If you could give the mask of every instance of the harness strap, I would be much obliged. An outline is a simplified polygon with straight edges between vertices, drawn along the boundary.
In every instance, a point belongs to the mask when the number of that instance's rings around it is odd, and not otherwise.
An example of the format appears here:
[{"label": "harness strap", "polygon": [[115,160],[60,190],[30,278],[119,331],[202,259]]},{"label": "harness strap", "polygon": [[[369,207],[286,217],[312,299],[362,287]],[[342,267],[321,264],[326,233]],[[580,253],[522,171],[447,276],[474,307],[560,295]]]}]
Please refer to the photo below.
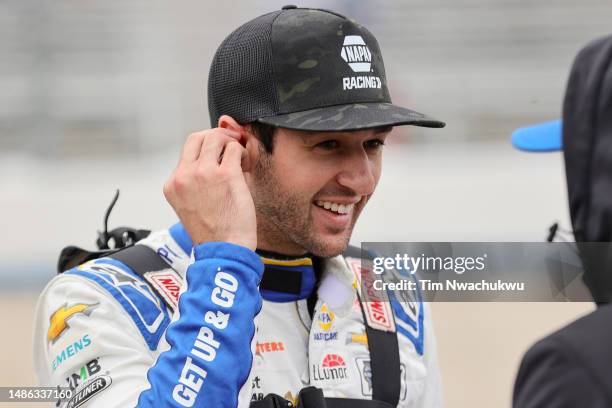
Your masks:
[{"label": "harness strap", "polygon": [[129,267],[133,272],[141,277],[148,283],[150,287],[160,298],[164,300],[167,306],[175,313],[178,308],[178,303],[182,279],[154,250],[144,245],[134,245],[111,254],[108,257],[119,261]]},{"label": "harness strap", "polygon": [[[385,292],[378,295],[377,299],[368,298],[362,299],[358,291],[357,292],[366,330],[370,358],[372,391],[372,400],[382,401],[392,407],[398,406],[401,390],[401,367],[398,341],[395,323],[395,317],[390,306],[390,300]],[[373,271],[362,264],[372,256],[357,247],[349,246],[343,255],[347,258],[353,258],[352,262],[359,260],[357,265],[350,265],[351,269],[359,275],[359,281],[363,283],[365,278],[372,275]],[[387,327],[376,326],[376,321],[368,319],[368,314],[374,304],[381,304],[388,320]]]},{"label": "harness strap", "polygon": [[109,255],[109,257],[117,260],[123,263],[131,269],[136,274],[143,277],[145,273],[155,271],[165,270],[169,268],[168,264],[152,249],[144,245],[132,245],[134,246],[127,247],[119,251]]},{"label": "harness strap", "polygon": [[366,323],[366,332],[370,356],[372,389],[372,396],[373,400],[377,400],[384,401],[394,407],[398,405],[401,388],[401,375],[398,340],[395,332],[382,331],[371,327]]}]

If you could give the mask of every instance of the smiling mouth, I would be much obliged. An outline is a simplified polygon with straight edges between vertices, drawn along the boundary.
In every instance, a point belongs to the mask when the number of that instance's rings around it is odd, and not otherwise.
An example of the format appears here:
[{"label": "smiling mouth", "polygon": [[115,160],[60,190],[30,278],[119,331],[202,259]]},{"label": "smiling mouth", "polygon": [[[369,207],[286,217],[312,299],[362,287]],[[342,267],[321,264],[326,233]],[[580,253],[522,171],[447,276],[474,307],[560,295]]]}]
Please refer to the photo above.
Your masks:
[{"label": "smiling mouth", "polygon": [[337,214],[347,214],[351,212],[355,206],[355,204],[342,204],[329,201],[322,201],[318,200],[314,202],[318,207],[323,208]]}]

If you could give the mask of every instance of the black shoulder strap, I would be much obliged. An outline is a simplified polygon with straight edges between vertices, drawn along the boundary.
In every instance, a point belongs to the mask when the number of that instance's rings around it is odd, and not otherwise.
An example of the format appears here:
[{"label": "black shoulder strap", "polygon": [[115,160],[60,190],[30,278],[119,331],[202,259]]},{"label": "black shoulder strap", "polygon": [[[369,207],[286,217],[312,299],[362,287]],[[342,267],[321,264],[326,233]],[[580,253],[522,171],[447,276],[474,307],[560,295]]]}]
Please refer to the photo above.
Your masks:
[{"label": "black shoulder strap", "polygon": [[126,247],[96,251],[90,251],[74,246],[70,246],[63,249],[58,260],[58,274],[88,261],[104,257],[112,258],[123,263],[144,280],[160,299],[174,312],[178,306],[178,294],[182,285],[182,279],[155,251],[144,245],[132,245]]},{"label": "black shoulder strap", "polygon": [[[364,301],[360,296],[359,300],[366,328],[366,332],[370,357],[372,389],[372,399],[384,402],[395,408],[398,404],[401,391],[401,377],[400,358],[398,341],[396,331],[384,331],[370,326],[366,317],[366,310],[364,310]],[[359,247],[349,246],[343,256],[353,258],[364,259],[364,255],[369,258]],[[395,319],[392,313],[391,318]]]},{"label": "black shoulder strap", "polygon": [[57,273],[60,274],[84,263],[91,260],[107,256],[119,250],[118,249],[108,250],[110,249],[95,251],[91,251],[75,246],[70,246],[63,248],[59,256],[57,267]]},{"label": "black shoulder strap", "polygon": [[[393,407],[398,406],[401,389],[401,373],[398,341],[396,332],[392,332],[384,331],[373,328],[366,323],[366,335],[367,335],[372,377],[372,399],[386,402]],[[362,307],[362,313],[364,313],[363,306]]]},{"label": "black shoulder strap", "polygon": [[121,262],[131,269],[133,272],[145,280],[158,297],[164,301],[166,305],[174,312],[178,309],[178,296],[183,282],[181,277],[152,249],[144,245],[133,245],[113,253],[108,256]]},{"label": "black shoulder strap", "polygon": [[134,246],[127,247],[117,252],[110,254],[109,257],[117,260],[123,263],[131,269],[136,274],[144,278],[144,274],[148,272],[164,270],[169,268],[168,264],[152,249],[144,245],[132,245]]}]

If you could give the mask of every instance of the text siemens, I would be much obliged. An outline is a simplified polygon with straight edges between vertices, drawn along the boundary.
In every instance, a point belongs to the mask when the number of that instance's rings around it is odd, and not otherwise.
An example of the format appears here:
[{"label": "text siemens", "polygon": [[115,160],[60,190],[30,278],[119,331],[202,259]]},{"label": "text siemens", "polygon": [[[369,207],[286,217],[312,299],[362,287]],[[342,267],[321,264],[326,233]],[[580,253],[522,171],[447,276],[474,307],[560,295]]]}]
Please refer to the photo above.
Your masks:
[{"label": "text siemens", "polygon": [[71,343],[66,347],[52,360],[51,364],[54,371],[61,364],[68,359],[79,353],[82,350],[90,346],[92,342],[88,334],[82,337],[76,341]]}]

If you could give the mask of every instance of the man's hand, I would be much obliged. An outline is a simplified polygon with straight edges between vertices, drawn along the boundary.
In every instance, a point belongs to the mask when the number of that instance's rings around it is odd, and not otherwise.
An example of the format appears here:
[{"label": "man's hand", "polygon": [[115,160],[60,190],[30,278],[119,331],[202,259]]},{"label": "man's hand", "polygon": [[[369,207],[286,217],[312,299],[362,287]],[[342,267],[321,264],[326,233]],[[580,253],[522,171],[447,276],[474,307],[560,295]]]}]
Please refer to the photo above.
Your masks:
[{"label": "man's hand", "polygon": [[164,186],[164,195],[176,213],[191,237],[195,245],[205,242],[227,242],[244,246],[253,250],[257,247],[257,233],[255,207],[243,173],[241,162],[247,151],[240,143],[240,133],[220,127],[191,134],[185,143],[178,166]]}]

